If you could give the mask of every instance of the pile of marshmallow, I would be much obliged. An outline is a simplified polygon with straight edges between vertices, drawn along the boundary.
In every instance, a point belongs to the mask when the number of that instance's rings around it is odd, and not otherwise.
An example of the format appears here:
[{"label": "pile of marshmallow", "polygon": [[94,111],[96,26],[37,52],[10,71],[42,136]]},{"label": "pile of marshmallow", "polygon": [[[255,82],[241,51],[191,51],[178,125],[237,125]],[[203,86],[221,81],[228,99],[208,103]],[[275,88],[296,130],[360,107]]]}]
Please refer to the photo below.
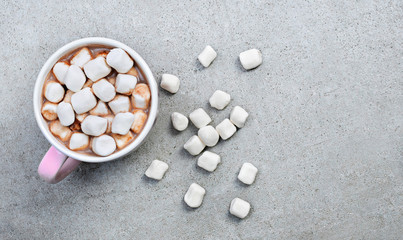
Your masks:
[{"label": "pile of marshmallow", "polygon": [[[147,110],[151,97],[148,85],[143,83],[138,83],[139,74],[134,66],[134,62],[126,52],[118,47],[107,52],[102,52],[93,57],[90,50],[85,47],[75,53],[69,62],[65,61],[60,61],[55,64],[52,71],[57,81],[51,80],[45,83],[43,90],[44,96],[46,100],[43,104],[41,112],[44,118],[50,122],[49,127],[51,133],[65,143],[69,149],[77,151],[86,149],[90,146],[92,151],[99,156],[107,156],[113,153],[116,149],[121,149],[128,145],[142,129],[147,119]],[[118,73],[115,77],[113,69]]]},{"label": "pile of marshmallow", "polygon": [[[211,126],[212,119],[204,109],[198,108],[189,114],[190,121],[199,129],[196,135],[192,136],[183,146],[193,156],[199,155],[206,147],[213,147],[218,143],[220,139],[227,140],[233,136],[237,130],[243,127],[249,115],[241,106],[235,106],[232,110],[229,117],[222,121],[215,127]],[[203,187],[196,183],[192,183],[184,196],[184,201],[189,207],[194,208],[200,207],[203,201],[206,191]],[[216,153],[206,150],[200,156],[197,161],[197,165],[201,168],[209,172],[214,172],[221,161],[221,157]],[[260,65],[262,61],[262,56],[259,50],[253,49],[240,54],[240,60],[244,68],[248,70],[256,67]],[[210,106],[218,110],[222,110],[231,102],[231,95],[219,89],[213,93],[209,100]],[[247,185],[251,185],[255,180],[258,170],[252,163],[244,163],[239,171],[238,180]],[[234,198],[230,204],[230,213],[240,218],[245,218],[249,213],[251,206],[248,202],[239,198]],[[147,177],[158,180],[161,180],[168,169],[168,164],[159,160],[154,160],[145,173]],[[176,93],[179,89],[180,83],[178,77],[170,74],[163,74],[160,87],[172,93]],[[179,131],[183,131],[188,127],[189,121],[186,116],[177,112],[171,113],[171,120],[174,128]],[[215,58],[217,54],[211,46],[207,46],[198,58],[200,62],[204,67],[208,67]]]}]

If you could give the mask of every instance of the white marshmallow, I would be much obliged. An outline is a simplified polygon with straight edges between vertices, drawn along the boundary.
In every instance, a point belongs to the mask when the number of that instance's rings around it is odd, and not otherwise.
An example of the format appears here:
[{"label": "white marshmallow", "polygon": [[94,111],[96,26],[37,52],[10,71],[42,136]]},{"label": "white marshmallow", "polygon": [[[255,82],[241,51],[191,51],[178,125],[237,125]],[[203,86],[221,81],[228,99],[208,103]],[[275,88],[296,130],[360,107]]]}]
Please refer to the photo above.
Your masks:
[{"label": "white marshmallow", "polygon": [[140,84],[137,84],[133,92],[132,97],[132,104],[134,108],[143,109],[144,109],[148,108],[151,95],[150,90],[147,84],[142,83],[138,83]]},{"label": "white marshmallow", "polygon": [[126,95],[130,95],[133,91],[137,83],[137,78],[131,75],[127,74],[118,74],[116,78],[116,84],[115,82],[116,92],[121,93]]},{"label": "white marshmallow", "polygon": [[107,126],[107,119],[101,117],[90,115],[88,116],[87,116],[81,124],[81,128],[84,133],[91,136],[99,136],[104,133],[105,133]]},{"label": "white marshmallow", "polygon": [[61,124],[64,126],[69,126],[74,123],[75,119],[75,114],[72,107],[70,103],[62,102],[60,102],[57,107],[57,114]]},{"label": "white marshmallow", "polygon": [[112,133],[115,133],[123,135],[127,134],[130,130],[135,118],[133,114],[129,112],[124,112],[126,113],[118,113],[114,118],[112,124]]},{"label": "white marshmallow", "polygon": [[105,102],[108,102],[112,100],[115,96],[116,95],[115,88],[111,83],[104,79],[101,79],[92,85],[92,88],[95,95],[101,100]]},{"label": "white marshmallow", "polygon": [[238,176],[238,179],[245,184],[251,185],[255,180],[258,170],[255,166],[250,163],[244,163],[242,166]]},{"label": "white marshmallow", "polygon": [[146,171],[145,174],[148,178],[151,178],[157,180],[161,180],[168,169],[169,168],[168,164],[159,160],[153,160],[151,164]]},{"label": "white marshmallow", "polygon": [[94,82],[108,75],[111,71],[111,67],[108,65],[107,64],[105,58],[101,57],[98,57],[93,60],[90,61],[84,65],[84,71],[87,77]]},{"label": "white marshmallow", "polygon": [[231,112],[230,115],[230,121],[239,128],[245,127],[244,126],[244,125],[249,115],[243,108],[239,106],[235,106]]},{"label": "white marshmallow", "polygon": [[82,133],[73,133],[70,139],[69,146],[70,149],[73,150],[82,150],[88,147],[89,143],[89,137],[86,135]]},{"label": "white marshmallow", "polygon": [[89,61],[93,58],[92,57],[91,53],[88,48],[84,47],[76,53],[72,59],[71,58],[70,64],[79,66],[81,68]]},{"label": "white marshmallow", "polygon": [[221,158],[218,154],[208,151],[204,151],[200,157],[198,159],[197,165],[202,168],[210,172],[212,172],[216,169],[218,164],[221,162]]},{"label": "white marshmallow", "polygon": [[142,129],[145,124],[147,119],[147,115],[144,111],[140,110],[134,110],[133,112],[134,116],[134,120],[132,126],[131,125],[131,130],[135,133],[140,133]]},{"label": "white marshmallow", "polygon": [[107,156],[113,153],[116,149],[116,145],[115,141],[111,136],[107,135],[101,135],[103,136],[95,137],[94,138],[93,137],[91,146],[94,153],[101,156]]},{"label": "white marshmallow", "polygon": [[50,121],[53,120],[57,119],[57,108],[58,104],[53,103],[49,102],[45,102],[42,107],[41,114],[42,112],[42,115],[45,119]]},{"label": "white marshmallow", "polygon": [[179,131],[181,131],[185,130],[188,126],[189,121],[187,117],[180,113],[176,112],[173,112],[171,116],[171,120],[174,128]]},{"label": "white marshmallow", "polygon": [[231,99],[230,95],[220,90],[216,90],[218,91],[215,91],[211,97],[210,96],[209,102],[211,106],[219,110],[221,110],[225,108],[229,103]]},{"label": "white marshmallow", "polygon": [[64,81],[65,84],[67,88],[74,92],[77,92],[81,90],[86,80],[86,77],[84,73],[80,67],[76,65],[71,65],[68,70],[65,76]]},{"label": "white marshmallow", "polygon": [[112,134],[112,136],[114,139],[119,150],[120,149],[121,149],[128,145],[134,138],[133,134],[129,131],[126,135],[114,134]]},{"label": "white marshmallow", "polygon": [[203,201],[204,196],[206,192],[206,190],[202,187],[196,183],[192,183],[189,188],[184,197],[184,200],[187,205],[192,208],[196,208],[200,207]]},{"label": "white marshmallow", "polygon": [[81,114],[87,112],[96,106],[97,102],[97,101],[90,88],[85,88],[71,96],[71,103],[73,107],[73,108],[77,114]]},{"label": "white marshmallow", "polygon": [[179,90],[180,82],[179,78],[173,75],[169,74],[163,74],[162,77],[160,85],[161,87],[162,88],[166,90],[171,93],[175,93]]},{"label": "white marshmallow", "polygon": [[110,51],[106,58],[107,63],[112,67],[119,73],[126,73],[132,68],[134,63],[132,59],[130,57],[123,49],[119,48],[115,48]]},{"label": "white marshmallow", "polygon": [[204,144],[198,136],[194,135],[184,144],[184,148],[192,155],[197,155],[201,152],[202,152],[206,145]]},{"label": "white marshmallow", "polygon": [[110,112],[108,108],[104,102],[102,101],[98,101],[98,102],[96,106],[96,107],[89,111],[91,112],[88,112],[92,115],[96,115],[103,116],[110,114]]},{"label": "white marshmallow", "polygon": [[198,128],[204,127],[205,126],[211,122],[212,120],[208,114],[201,108],[194,110],[193,112],[189,114],[189,117],[193,124]]},{"label": "white marshmallow", "polygon": [[198,59],[200,62],[204,67],[208,67],[213,61],[217,56],[217,54],[215,50],[209,45],[208,44],[200,54],[199,53]]},{"label": "white marshmallow", "polygon": [[84,119],[89,115],[86,113],[82,113],[84,114],[76,114],[76,119],[80,122],[84,121]]},{"label": "white marshmallow", "polygon": [[242,219],[246,217],[249,213],[250,209],[250,204],[247,202],[239,198],[235,198],[231,201],[230,208],[230,213],[235,216]]},{"label": "white marshmallow", "polygon": [[129,97],[121,95],[117,95],[113,100],[108,103],[109,106],[114,114],[117,114],[121,112],[128,112],[130,109],[130,102]]},{"label": "white marshmallow", "polygon": [[67,127],[62,125],[59,120],[54,120],[56,121],[52,121],[49,126],[50,132],[57,137],[63,142],[68,141],[72,133],[72,131]]},{"label": "white marshmallow", "polygon": [[246,70],[249,70],[258,67],[262,62],[262,54],[259,50],[255,49],[251,49],[240,53],[239,58],[242,65]]},{"label": "white marshmallow", "polygon": [[53,73],[58,81],[63,84],[64,84],[64,78],[69,68],[69,64],[68,64],[65,62],[59,62],[55,64],[53,68]]},{"label": "white marshmallow", "polygon": [[219,140],[219,135],[215,128],[209,125],[207,126],[205,126],[199,129],[198,134],[198,135],[201,140],[206,146],[211,147],[215,146]]},{"label": "white marshmallow", "polygon": [[222,139],[225,140],[229,138],[236,132],[236,128],[229,119],[224,119],[221,123],[216,126],[216,129]]},{"label": "white marshmallow", "polygon": [[47,100],[51,102],[56,103],[60,102],[63,98],[65,93],[65,91],[61,84],[57,82],[53,81],[51,81],[47,83],[45,87],[44,95]]}]

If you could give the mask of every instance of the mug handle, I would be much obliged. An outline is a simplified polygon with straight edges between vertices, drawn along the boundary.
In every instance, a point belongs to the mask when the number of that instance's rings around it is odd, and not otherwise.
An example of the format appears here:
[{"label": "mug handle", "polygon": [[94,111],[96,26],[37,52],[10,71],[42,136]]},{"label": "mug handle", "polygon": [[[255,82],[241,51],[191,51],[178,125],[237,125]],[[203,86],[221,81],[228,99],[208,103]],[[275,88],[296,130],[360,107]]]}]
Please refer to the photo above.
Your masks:
[{"label": "mug handle", "polygon": [[51,184],[58,183],[71,173],[71,172],[77,168],[81,161],[76,160],[67,156],[59,151],[53,146],[47,151],[47,152],[39,165],[38,169],[38,173],[42,179]]}]

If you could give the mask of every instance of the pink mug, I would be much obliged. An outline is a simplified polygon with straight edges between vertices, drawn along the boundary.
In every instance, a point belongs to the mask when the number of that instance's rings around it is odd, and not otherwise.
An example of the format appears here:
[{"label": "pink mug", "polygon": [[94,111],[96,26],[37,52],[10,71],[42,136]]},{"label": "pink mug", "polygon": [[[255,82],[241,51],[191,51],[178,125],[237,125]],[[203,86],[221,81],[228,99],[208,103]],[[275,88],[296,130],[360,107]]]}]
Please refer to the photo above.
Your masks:
[{"label": "pink mug", "polygon": [[[158,111],[158,87],[150,68],[140,55],[131,48],[124,44],[118,41],[106,38],[94,37],[80,39],[69,43],[57,50],[46,62],[42,68],[37,78],[34,90],[33,101],[35,117],[39,127],[43,134],[52,145],[39,164],[38,171],[40,177],[49,183],[56,183],[62,180],[74,170],[76,169],[81,162],[97,163],[109,161],[117,159],[126,155],[139,147],[149,133],[156,119]],[[76,152],[69,149],[51,134],[49,130],[48,124],[42,116],[41,112],[42,102],[42,93],[43,85],[48,74],[54,65],[61,57],[74,50],[88,45],[102,45],[115,48],[116,47],[124,49],[134,60],[148,82],[151,93],[151,100],[149,116],[145,125],[142,131],[133,142],[124,148],[108,156],[104,157],[87,155]]]}]

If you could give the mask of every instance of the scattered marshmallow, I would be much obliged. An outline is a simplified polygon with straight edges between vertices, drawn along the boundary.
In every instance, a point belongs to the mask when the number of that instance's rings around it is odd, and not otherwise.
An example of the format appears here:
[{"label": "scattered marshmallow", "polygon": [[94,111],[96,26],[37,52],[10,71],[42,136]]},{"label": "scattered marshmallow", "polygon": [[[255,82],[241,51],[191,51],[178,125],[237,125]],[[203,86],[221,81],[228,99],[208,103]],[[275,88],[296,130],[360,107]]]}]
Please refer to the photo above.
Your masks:
[{"label": "scattered marshmallow", "polygon": [[208,114],[201,108],[194,110],[193,112],[189,114],[189,117],[193,124],[198,128],[204,127],[205,126],[211,122],[212,120]]},{"label": "scattered marshmallow", "polygon": [[71,65],[68,70],[65,76],[64,81],[65,84],[67,88],[74,92],[77,92],[81,90],[86,80],[86,77],[84,73],[80,67],[76,65]]},{"label": "scattered marshmallow", "polygon": [[101,116],[109,115],[110,114],[110,110],[109,112],[107,105],[102,101],[98,101],[97,105],[96,106],[96,107],[89,111],[91,112],[88,112],[92,115],[96,115]]},{"label": "scattered marshmallow", "polygon": [[235,198],[231,201],[230,208],[230,213],[235,216],[242,219],[246,217],[249,213],[250,209],[250,203],[247,202],[239,198]]},{"label": "scattered marshmallow", "polygon": [[117,95],[113,100],[108,103],[109,106],[115,115],[121,112],[128,112],[130,109],[130,102],[129,97],[121,95]]},{"label": "scattered marshmallow", "polygon": [[114,68],[118,73],[126,73],[132,68],[134,63],[130,56],[122,49],[120,48],[116,48],[111,50],[107,56],[106,60],[109,65],[110,66]]},{"label": "scattered marshmallow", "polygon": [[55,64],[53,68],[53,73],[58,81],[62,84],[64,84],[64,78],[69,68],[69,64],[68,64],[65,62],[59,62]]},{"label": "scattered marshmallow", "polygon": [[214,60],[217,56],[217,54],[215,50],[209,45],[208,44],[200,54],[199,53],[198,59],[203,66],[207,68]]},{"label": "scattered marshmallow", "polygon": [[94,82],[106,76],[111,72],[111,68],[106,62],[105,58],[101,57],[98,57],[88,62],[84,65],[84,71],[87,77]]},{"label": "scattered marshmallow", "polygon": [[157,180],[161,180],[168,169],[169,168],[168,164],[159,160],[153,160],[151,164],[146,171],[145,174],[148,178],[151,178]]},{"label": "scattered marshmallow", "polygon": [[134,110],[133,112],[134,118],[133,125],[132,123],[131,130],[135,133],[140,133],[142,129],[146,122],[147,118],[147,114],[142,110]]},{"label": "scattered marshmallow", "polygon": [[198,130],[198,135],[201,140],[206,146],[211,147],[215,146],[219,140],[219,135],[215,128],[209,125],[203,127]]},{"label": "scattered marshmallow", "polygon": [[244,163],[242,166],[238,176],[238,179],[245,184],[250,185],[255,181],[256,175],[258,171],[258,170],[255,166],[250,163]]},{"label": "scattered marshmallow", "polygon": [[239,58],[242,65],[246,70],[249,70],[258,67],[262,62],[262,54],[259,50],[255,49],[251,49],[240,53]]},{"label": "scattered marshmallow", "polygon": [[99,136],[106,132],[107,124],[107,119],[101,117],[90,115],[88,116],[87,116],[81,124],[82,131],[86,134],[92,136]]},{"label": "scattered marshmallow", "polygon": [[221,161],[221,157],[217,154],[209,151],[204,151],[200,157],[198,159],[197,165],[202,168],[210,172],[212,172],[216,169],[218,165]]},{"label": "scattered marshmallow", "polygon": [[139,78],[139,74],[136,68],[134,67],[133,67],[125,74],[129,74],[135,76],[137,78]]},{"label": "scattered marshmallow", "polygon": [[61,84],[57,82],[53,81],[49,81],[45,86],[45,88],[44,95],[47,100],[51,102],[56,103],[60,102],[63,98],[65,93],[65,91]]},{"label": "scattered marshmallow", "polygon": [[188,126],[189,121],[187,117],[180,113],[176,112],[173,112],[171,116],[171,120],[174,128],[179,131],[181,131],[185,130]]},{"label": "scattered marshmallow", "polygon": [[86,63],[92,59],[92,57],[91,53],[87,47],[83,48],[76,53],[72,59],[71,58],[70,64],[79,66],[80,68],[84,68],[83,67]]},{"label": "scattered marshmallow", "polygon": [[224,119],[221,123],[216,126],[216,129],[222,139],[225,140],[229,138],[236,132],[236,128],[229,119]]},{"label": "scattered marshmallow", "polygon": [[86,113],[82,113],[84,114],[76,114],[76,119],[80,122],[84,121],[84,119],[89,115]]},{"label": "scattered marshmallow", "polygon": [[42,112],[42,115],[45,119],[50,121],[53,120],[57,119],[57,108],[58,104],[53,103],[49,102],[45,102],[42,107],[41,114]]},{"label": "scattered marshmallow", "polygon": [[192,155],[197,155],[201,152],[202,152],[206,145],[204,144],[198,136],[194,135],[184,144],[184,148]]},{"label": "scattered marshmallow", "polygon": [[151,95],[150,90],[147,84],[142,83],[138,83],[140,84],[137,84],[133,92],[132,97],[132,104],[134,108],[143,109],[144,109],[148,108]]},{"label": "scattered marshmallow", "polygon": [[249,115],[243,108],[239,106],[235,106],[231,112],[230,115],[230,121],[239,128],[245,127],[244,126],[244,125]]},{"label": "scattered marshmallow", "polygon": [[71,103],[71,96],[76,92],[70,91],[72,90],[67,90],[63,99],[63,102],[70,103]]},{"label": "scattered marshmallow", "polygon": [[184,200],[187,205],[192,208],[197,208],[201,206],[206,190],[202,187],[196,183],[192,183],[189,188],[184,197]]},{"label": "scattered marshmallow", "polygon": [[75,114],[72,107],[70,103],[62,102],[60,102],[57,107],[57,114],[61,124],[64,126],[68,126],[74,123],[75,119]]},{"label": "scattered marshmallow", "polygon": [[89,143],[89,138],[86,134],[80,133],[73,133],[70,139],[69,146],[70,149],[73,150],[83,150],[88,147]]},{"label": "scattered marshmallow", "polygon": [[113,153],[116,149],[116,145],[115,141],[111,136],[107,135],[101,135],[103,136],[95,137],[92,140],[92,144],[91,144],[93,152],[101,156],[107,156]]},{"label": "scattered marshmallow", "polygon": [[112,134],[112,136],[114,139],[116,143],[118,149],[121,149],[128,145],[134,138],[133,134],[129,131],[126,135],[114,134]]},{"label": "scattered marshmallow", "polygon": [[104,79],[101,79],[92,85],[92,88],[95,95],[101,100],[105,102],[108,102],[112,100],[116,95],[115,88],[111,83]]},{"label": "scattered marshmallow", "polygon": [[87,112],[96,106],[97,102],[97,101],[90,88],[85,88],[71,96],[71,103],[73,107],[73,108],[77,114],[81,114]]},{"label": "scattered marshmallow", "polygon": [[164,74],[163,73],[161,82],[160,84],[161,88],[165,89],[166,90],[171,93],[175,93],[179,90],[180,82],[179,78],[173,75],[169,74]]},{"label": "scattered marshmallow", "polygon": [[133,91],[137,83],[137,78],[131,75],[127,74],[118,74],[116,78],[116,84],[115,82],[116,92],[127,95],[130,95]]},{"label": "scattered marshmallow", "polygon": [[69,140],[71,136],[72,132],[68,127],[62,125],[59,120],[55,120],[50,123],[49,128],[50,132],[57,137],[62,141],[65,142]]},{"label": "scattered marshmallow", "polygon": [[113,120],[112,125],[112,133],[115,133],[123,135],[127,134],[129,132],[132,125],[134,121],[134,114],[133,114],[129,112],[124,112],[126,113],[120,113],[116,114]]},{"label": "scattered marshmallow", "polygon": [[219,110],[221,110],[225,108],[229,103],[231,99],[230,95],[227,93],[220,90],[216,90],[218,91],[215,91],[211,97],[210,96],[209,102],[211,106]]}]

